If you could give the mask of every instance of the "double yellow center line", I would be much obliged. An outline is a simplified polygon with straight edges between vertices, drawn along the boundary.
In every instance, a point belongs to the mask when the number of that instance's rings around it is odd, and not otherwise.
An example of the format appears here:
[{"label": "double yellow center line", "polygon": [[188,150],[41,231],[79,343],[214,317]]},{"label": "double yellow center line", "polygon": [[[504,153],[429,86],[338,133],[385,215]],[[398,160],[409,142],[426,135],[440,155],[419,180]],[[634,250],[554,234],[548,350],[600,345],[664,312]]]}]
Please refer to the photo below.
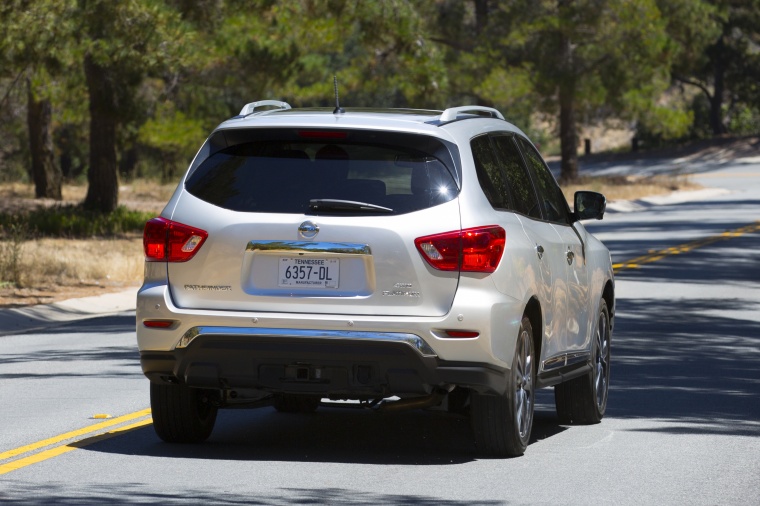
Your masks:
[{"label": "double yellow center line", "polygon": [[[0,453],[0,475],[40,462],[115,436],[128,431],[148,425],[152,423],[151,410],[146,409],[115,418],[83,428]],[[110,431],[105,430],[116,426],[120,426]]]},{"label": "double yellow center line", "polygon": [[649,264],[670,256],[684,253],[721,241],[727,240],[745,235],[751,233],[760,231],[760,220],[751,224],[735,229],[723,232],[719,234],[680,245],[659,250],[651,250],[645,255],[640,256],[622,263],[614,263],[612,267],[616,274],[624,270],[635,269],[639,268],[643,265]]}]

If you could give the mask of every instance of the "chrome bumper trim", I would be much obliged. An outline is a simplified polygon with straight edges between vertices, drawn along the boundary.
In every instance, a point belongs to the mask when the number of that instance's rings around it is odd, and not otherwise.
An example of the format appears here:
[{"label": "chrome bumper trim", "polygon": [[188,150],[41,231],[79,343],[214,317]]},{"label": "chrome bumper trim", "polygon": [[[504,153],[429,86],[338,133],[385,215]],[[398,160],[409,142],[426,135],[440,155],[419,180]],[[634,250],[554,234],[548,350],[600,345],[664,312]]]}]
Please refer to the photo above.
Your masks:
[{"label": "chrome bumper trim", "polygon": [[436,357],[434,350],[421,338],[415,334],[374,332],[301,329],[256,328],[211,326],[197,326],[188,330],[177,343],[176,348],[186,348],[197,336],[208,335],[227,336],[231,335],[255,338],[273,337],[282,338],[307,338],[341,340],[354,340],[384,342],[398,342],[408,344],[424,357]]},{"label": "chrome bumper trim", "polygon": [[282,252],[293,253],[311,253],[336,254],[371,255],[371,250],[368,244],[344,243],[322,242],[260,240],[262,241],[250,241],[246,247],[246,251],[259,252],[271,252],[278,253]]}]

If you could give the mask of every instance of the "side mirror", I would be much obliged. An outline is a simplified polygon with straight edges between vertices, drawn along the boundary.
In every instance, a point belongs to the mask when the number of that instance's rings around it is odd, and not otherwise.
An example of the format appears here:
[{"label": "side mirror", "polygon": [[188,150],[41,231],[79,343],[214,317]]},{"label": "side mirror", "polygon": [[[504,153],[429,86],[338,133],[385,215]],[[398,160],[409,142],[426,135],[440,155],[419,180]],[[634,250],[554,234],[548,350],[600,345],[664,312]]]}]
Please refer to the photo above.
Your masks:
[{"label": "side mirror", "polygon": [[600,193],[589,191],[577,191],[574,196],[574,201],[575,217],[577,221],[594,219],[598,220],[602,219],[606,209],[606,198]]}]

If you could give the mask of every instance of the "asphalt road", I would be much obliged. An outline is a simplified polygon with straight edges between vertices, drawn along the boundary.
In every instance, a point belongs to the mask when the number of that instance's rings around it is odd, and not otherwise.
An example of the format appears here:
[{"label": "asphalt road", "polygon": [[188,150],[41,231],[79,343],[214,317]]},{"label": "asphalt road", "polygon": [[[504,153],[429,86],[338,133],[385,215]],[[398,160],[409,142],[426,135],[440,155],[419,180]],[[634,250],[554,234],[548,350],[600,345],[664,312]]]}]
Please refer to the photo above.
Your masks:
[{"label": "asphalt road", "polygon": [[[65,324],[52,330],[0,337],[0,504],[314,504],[480,505],[487,504],[760,504],[760,197],[760,160],[747,159],[694,169],[703,184],[732,190],[703,201],[654,206],[642,203],[635,212],[613,213],[589,227],[612,249],[613,262],[621,264],[617,280],[618,313],[613,338],[612,380],[607,416],[600,425],[568,426],[557,424],[551,390],[541,391],[532,441],[524,458],[502,460],[477,457],[466,419],[436,411],[385,414],[327,407],[312,415],[286,415],[268,408],[252,411],[221,411],[214,434],[206,444],[195,446],[166,445],[157,440],[146,414],[127,421],[117,417],[148,408],[148,384],[139,371],[132,313]],[[11,455],[16,448],[101,423],[94,414],[111,414],[118,424]],[[103,436],[103,432],[135,423],[137,428]]]}]

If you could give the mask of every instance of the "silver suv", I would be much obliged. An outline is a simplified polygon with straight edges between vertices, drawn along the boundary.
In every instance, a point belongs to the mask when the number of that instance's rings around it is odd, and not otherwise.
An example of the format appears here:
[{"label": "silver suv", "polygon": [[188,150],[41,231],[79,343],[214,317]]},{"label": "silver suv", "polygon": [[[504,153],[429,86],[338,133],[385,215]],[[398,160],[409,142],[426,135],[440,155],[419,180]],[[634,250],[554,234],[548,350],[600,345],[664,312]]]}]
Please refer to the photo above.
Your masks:
[{"label": "silver suv", "polygon": [[211,435],[218,408],[271,406],[283,412],[310,412],[332,401],[351,401],[371,409],[442,408],[469,416],[480,452],[508,457],[523,454],[530,438],[536,389],[554,385],[557,412],[562,423],[593,423],[601,421],[606,408],[610,363],[610,341],[614,310],[614,281],[608,249],[584,229],[581,220],[603,218],[605,198],[594,192],[577,192],[572,213],[552,175],[530,140],[495,109],[468,105],[445,110],[293,109],[285,102],[265,101],[246,105],[239,115],[221,124],[204,143],[160,217],[148,221],[144,231],[145,279],[137,303],[137,335],[143,372],[151,380],[151,402],[155,431],[167,442],[199,442]]}]

